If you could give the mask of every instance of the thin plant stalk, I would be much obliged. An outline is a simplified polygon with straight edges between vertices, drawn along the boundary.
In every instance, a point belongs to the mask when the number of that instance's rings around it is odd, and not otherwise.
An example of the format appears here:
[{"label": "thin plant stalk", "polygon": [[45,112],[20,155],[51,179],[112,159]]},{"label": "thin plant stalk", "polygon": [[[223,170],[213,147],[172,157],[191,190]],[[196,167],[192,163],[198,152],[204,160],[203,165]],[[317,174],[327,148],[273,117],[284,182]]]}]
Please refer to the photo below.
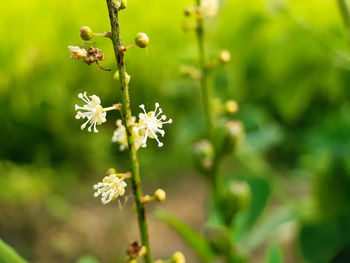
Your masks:
[{"label": "thin plant stalk", "polygon": [[[214,122],[212,100],[213,93],[212,90],[212,86],[208,82],[208,70],[206,64],[204,42],[205,31],[204,30],[204,21],[203,17],[197,17],[197,23],[196,32],[198,47],[199,65],[201,73],[200,83],[202,94],[203,107],[206,121],[207,135],[209,140],[213,145],[213,138]],[[218,166],[219,158],[216,157],[212,167],[209,174],[213,197],[215,204],[218,200]],[[197,7],[201,5],[201,0],[196,0]]]},{"label": "thin plant stalk", "polygon": [[346,0],[337,0],[338,5],[343,19],[343,21],[347,30],[349,41],[350,39],[350,15],[348,6],[346,2]]},{"label": "thin plant stalk", "polygon": [[132,134],[132,129],[131,120],[132,114],[130,104],[129,88],[126,79],[126,72],[124,60],[124,53],[121,48],[122,44],[118,15],[118,11],[114,6],[113,0],[106,0],[111,24],[111,39],[113,44],[119,75],[122,93],[122,105],[121,110],[122,120],[126,130],[131,168],[131,179],[133,192],[135,199],[139,228],[141,237],[142,245],[146,247],[146,251],[144,258],[145,263],[152,263],[151,252],[149,242],[148,229],[146,217],[145,206],[142,200],[143,193],[142,192],[141,182],[137,152]]}]

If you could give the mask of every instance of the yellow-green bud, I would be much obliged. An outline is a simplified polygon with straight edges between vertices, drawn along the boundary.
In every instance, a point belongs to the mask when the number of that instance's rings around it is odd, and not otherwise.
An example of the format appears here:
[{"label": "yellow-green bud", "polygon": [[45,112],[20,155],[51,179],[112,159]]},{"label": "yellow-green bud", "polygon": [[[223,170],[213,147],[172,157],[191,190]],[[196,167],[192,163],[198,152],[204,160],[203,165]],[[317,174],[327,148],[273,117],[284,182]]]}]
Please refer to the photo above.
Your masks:
[{"label": "yellow-green bud", "polygon": [[144,33],[138,33],[135,38],[135,43],[138,47],[143,48],[147,47],[149,43],[149,37]]},{"label": "yellow-green bud", "polygon": [[80,35],[82,39],[86,41],[90,40],[93,36],[93,32],[88,26],[85,26],[81,27],[80,31]]},{"label": "yellow-green bud", "polygon": [[[125,75],[125,80],[127,85],[129,84],[131,77],[127,72]],[[119,71],[116,71],[114,75],[114,79],[119,82],[120,80]]]},{"label": "yellow-green bud", "polygon": [[231,55],[229,51],[227,50],[223,50],[220,53],[219,57],[220,61],[220,62],[225,63],[226,63],[230,62],[231,58]]},{"label": "yellow-green bud", "polygon": [[154,197],[156,201],[164,201],[166,198],[166,193],[165,191],[161,189],[157,189],[154,194]]},{"label": "yellow-green bud", "polygon": [[186,261],[184,256],[181,252],[177,251],[179,252],[175,252],[172,257],[171,262],[174,263],[185,263]]},{"label": "yellow-green bud", "polygon": [[225,111],[228,113],[232,114],[237,113],[239,107],[238,106],[237,102],[233,100],[228,100],[227,102],[226,100],[225,107]]},{"label": "yellow-green bud", "polygon": [[123,9],[125,9],[127,6],[127,0],[120,0],[121,5],[120,6],[120,10]]},{"label": "yellow-green bud", "polygon": [[108,176],[112,174],[116,174],[116,170],[113,168],[109,168],[106,173],[107,177]]}]

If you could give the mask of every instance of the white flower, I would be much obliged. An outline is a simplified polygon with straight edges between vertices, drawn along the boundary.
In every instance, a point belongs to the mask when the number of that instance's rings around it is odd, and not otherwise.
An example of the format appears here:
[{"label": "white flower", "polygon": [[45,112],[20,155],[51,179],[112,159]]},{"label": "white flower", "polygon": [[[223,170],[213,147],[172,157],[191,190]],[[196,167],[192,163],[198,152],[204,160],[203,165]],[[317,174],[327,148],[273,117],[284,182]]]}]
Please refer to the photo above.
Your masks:
[{"label": "white flower", "polygon": [[69,50],[70,50],[71,54],[70,58],[76,60],[78,60],[86,58],[87,54],[87,51],[86,50],[81,48],[77,46],[68,46]]},{"label": "white flower", "polygon": [[[122,151],[129,147],[128,146],[126,131],[125,127],[122,123],[122,120],[118,119],[116,123],[117,127],[117,128],[114,132],[112,139],[113,142],[117,142],[120,146],[119,147],[120,151]],[[134,141],[135,146],[137,151],[139,149],[143,142],[143,130],[141,129],[137,129],[135,126],[132,130]],[[133,116],[131,119],[131,125],[135,125],[136,117]]]},{"label": "white flower", "polygon": [[[101,103],[99,96],[93,95],[88,97],[84,91],[84,93],[80,93],[79,92],[78,97],[83,100],[86,104],[81,107],[82,106],[75,105],[75,110],[82,110],[85,112],[78,111],[75,117],[77,119],[83,118],[87,118],[87,121],[81,125],[81,129],[84,129],[89,122],[90,124],[89,128],[88,126],[88,131],[91,132],[92,125],[96,134],[98,131],[96,127],[97,124],[100,125],[105,122],[106,122],[106,111],[112,110],[115,109],[115,105],[107,108],[102,108]],[[90,97],[91,99],[88,98]]]},{"label": "white flower", "polygon": [[99,197],[97,196],[101,195],[101,203],[106,204],[113,200],[114,200],[119,196],[123,196],[125,193],[125,188],[127,185],[125,181],[124,183],[124,178],[122,175],[121,177],[116,174],[112,174],[104,177],[102,181],[94,185],[93,188],[97,191],[94,193],[94,197]]},{"label": "white flower", "polygon": [[[162,113],[162,109],[160,108],[158,103],[155,103],[155,110],[147,113],[146,114],[145,107],[143,104],[139,106],[143,111],[145,113],[140,113],[139,116],[139,122],[136,128],[138,130],[144,130],[144,137],[141,145],[142,147],[146,147],[147,138],[150,137],[148,138],[156,139],[159,147],[163,146],[163,143],[159,141],[157,134],[158,133],[162,135],[163,138],[165,133],[162,129],[163,124],[172,123],[172,119],[167,120],[169,121],[164,121],[166,118],[165,114],[159,117],[158,116]],[[158,113],[157,114],[158,107],[159,109]]]},{"label": "white flower", "polygon": [[213,17],[217,15],[219,7],[219,0],[204,0],[201,2],[200,9],[201,15],[204,17]]}]

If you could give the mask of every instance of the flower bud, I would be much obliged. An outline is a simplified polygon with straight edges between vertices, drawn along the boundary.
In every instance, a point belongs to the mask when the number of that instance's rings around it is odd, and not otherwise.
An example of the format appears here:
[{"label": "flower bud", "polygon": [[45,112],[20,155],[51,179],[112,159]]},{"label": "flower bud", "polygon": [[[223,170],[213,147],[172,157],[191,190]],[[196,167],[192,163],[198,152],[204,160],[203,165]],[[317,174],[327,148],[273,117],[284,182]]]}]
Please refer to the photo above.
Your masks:
[{"label": "flower bud", "polygon": [[119,9],[121,10],[126,8],[127,6],[127,0],[120,0],[120,8]]},{"label": "flower bud", "polygon": [[243,181],[239,182],[233,182],[230,186],[230,190],[235,196],[237,200],[236,206],[238,211],[246,209],[249,205],[251,200],[251,191],[249,186],[247,182]]},{"label": "flower bud", "polygon": [[222,190],[219,202],[220,210],[221,208],[223,218],[226,225],[230,226],[237,213],[249,207],[251,198],[251,192],[250,187],[247,182],[243,181],[236,181],[226,184]]},{"label": "flower bud", "polygon": [[86,41],[90,40],[93,36],[93,32],[88,26],[85,26],[81,27],[80,31],[80,35],[82,39]]},{"label": "flower bud", "polygon": [[166,193],[165,191],[161,189],[157,189],[154,194],[154,197],[156,201],[164,201],[166,198]]},{"label": "flower bud", "polygon": [[230,114],[234,114],[237,113],[239,107],[238,106],[237,102],[233,100],[229,100],[225,102],[225,111]]},{"label": "flower bud", "polygon": [[197,167],[201,172],[206,173],[212,168],[215,152],[213,145],[207,140],[200,140],[193,145],[194,159],[195,163]]},{"label": "flower bud", "polygon": [[112,174],[116,174],[117,173],[115,169],[113,168],[109,168],[106,173],[106,176],[108,176]]},{"label": "flower bud", "polygon": [[[125,80],[127,85],[129,84],[131,77],[126,71],[125,76]],[[114,75],[114,79],[119,82],[120,82],[120,80],[119,71],[116,71]]]},{"label": "flower bud", "polygon": [[148,46],[149,42],[149,37],[144,33],[138,33],[135,38],[135,43],[138,47],[142,48],[146,48],[144,47]]},{"label": "flower bud", "polygon": [[204,234],[207,240],[208,240],[211,247],[216,253],[221,254],[226,253],[224,252],[230,251],[230,240],[231,238],[230,231],[227,227],[223,226],[215,226],[217,227],[211,226],[207,226],[204,231]]},{"label": "flower bud", "polygon": [[171,260],[172,263],[185,263],[186,261],[184,255],[180,252],[178,251],[174,253]]},{"label": "flower bud", "polygon": [[237,147],[244,137],[244,129],[243,124],[239,121],[227,121],[225,126],[226,132],[225,138],[221,148],[222,153],[229,153],[237,148]]},{"label": "flower bud", "polygon": [[231,55],[229,51],[227,50],[222,50],[220,53],[219,58],[221,63],[226,63],[230,62],[231,58]]}]

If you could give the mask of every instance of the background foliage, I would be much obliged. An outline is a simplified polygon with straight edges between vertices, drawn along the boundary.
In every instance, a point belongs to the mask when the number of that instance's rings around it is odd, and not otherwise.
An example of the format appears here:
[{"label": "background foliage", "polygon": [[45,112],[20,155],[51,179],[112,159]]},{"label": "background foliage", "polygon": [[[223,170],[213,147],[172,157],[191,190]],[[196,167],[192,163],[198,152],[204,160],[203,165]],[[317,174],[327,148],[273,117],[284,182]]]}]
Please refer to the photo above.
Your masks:
[{"label": "background foliage", "polygon": [[[222,1],[221,15],[207,22],[207,49],[213,60],[221,48],[227,48],[232,53],[232,63],[217,69],[212,76],[218,98],[238,100],[240,107],[239,118],[245,125],[246,139],[236,156],[226,159],[223,171],[227,180],[246,180],[252,191],[252,206],[237,217],[234,238],[242,252],[250,256],[251,262],[300,262],[347,262],[350,257],[350,162],[349,155],[350,111],[349,98],[350,66],[349,41],[335,0],[251,0]],[[98,135],[79,130],[80,122],[74,119],[74,104],[78,102],[77,93],[85,91],[99,95],[104,105],[115,103],[121,97],[110,74],[69,58],[68,45],[81,44],[79,28],[86,24],[98,33],[110,29],[105,2],[96,0],[76,1],[17,0],[3,5],[0,11],[0,118],[2,123],[0,137],[0,237],[16,249],[25,258],[32,262],[108,262],[120,260],[127,243],[138,237],[135,220],[130,203],[121,212],[116,204],[104,207],[92,195],[92,185],[102,177],[106,168],[127,169],[128,163],[125,153],[119,153],[117,146],[110,143],[118,113],[109,114],[110,122],[100,128]],[[196,230],[207,221],[207,190],[204,180],[196,174],[191,162],[191,144],[204,129],[198,86],[194,80],[183,78],[179,72],[180,66],[196,63],[196,45],[194,34],[181,29],[183,8],[193,3],[188,1],[129,0],[129,6],[121,15],[123,43],[131,43],[137,31],[147,32],[151,40],[148,50],[132,49],[126,55],[127,70],[131,77],[131,93],[135,114],[139,104],[144,103],[150,108],[157,100],[174,122],[168,129],[164,148],[158,149],[156,145],[141,151],[141,169],[147,192],[162,184],[168,193],[166,208],[179,216]],[[191,263],[197,261],[195,254],[158,219],[150,216],[157,226],[151,226],[151,243],[158,258],[182,248]],[[98,47],[103,49],[106,59],[103,66],[115,69],[111,43],[105,39],[96,39]],[[169,233],[169,240],[164,240],[164,233]]]}]

